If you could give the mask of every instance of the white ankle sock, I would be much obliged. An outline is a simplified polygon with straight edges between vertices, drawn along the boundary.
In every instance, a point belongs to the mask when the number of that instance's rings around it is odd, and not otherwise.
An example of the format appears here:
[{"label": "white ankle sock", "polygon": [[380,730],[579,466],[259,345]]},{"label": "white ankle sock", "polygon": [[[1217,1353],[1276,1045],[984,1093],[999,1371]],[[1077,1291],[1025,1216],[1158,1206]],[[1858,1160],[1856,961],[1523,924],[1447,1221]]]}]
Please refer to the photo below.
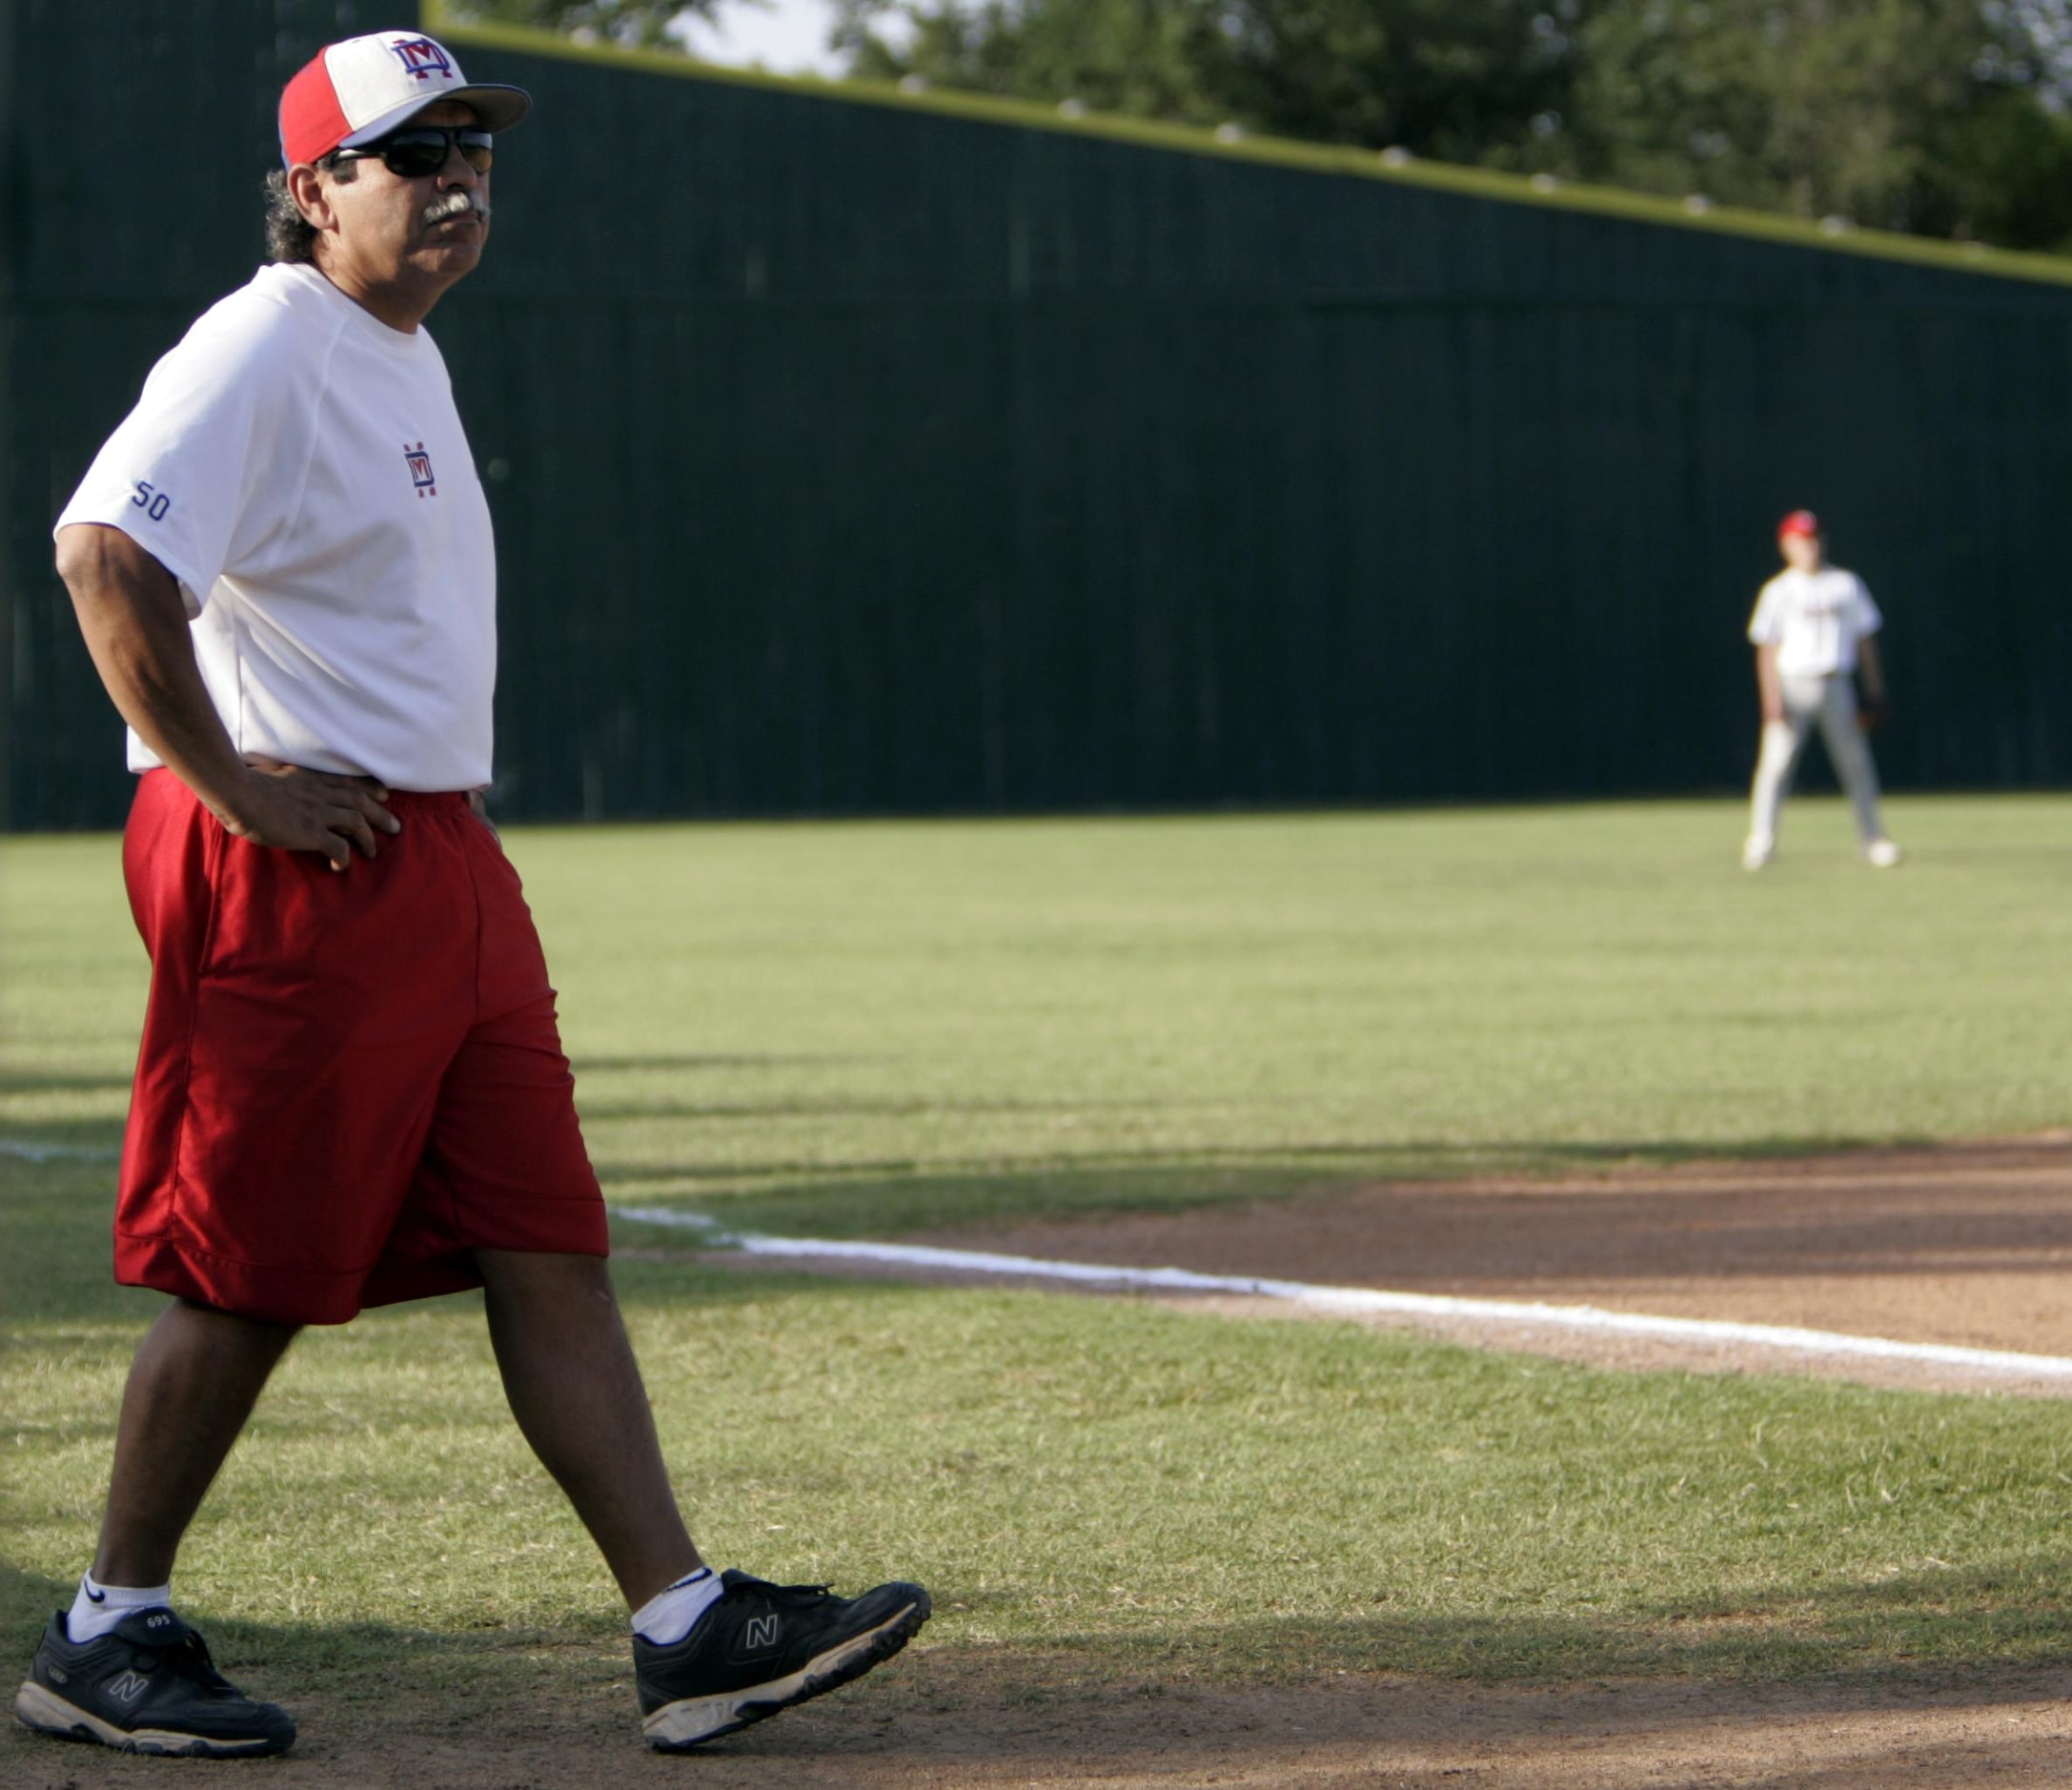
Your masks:
[{"label": "white ankle sock", "polygon": [[147,1588],[136,1588],[100,1585],[90,1573],[84,1575],[67,1621],[68,1636],[75,1643],[90,1641],[112,1630],[131,1612],[141,1609],[171,1607],[170,1584]]},{"label": "white ankle sock", "polygon": [[684,1638],[706,1610],[719,1599],[722,1590],[719,1576],[708,1567],[701,1567],[662,1591],[633,1615],[631,1624],[635,1633],[656,1645],[670,1645]]}]

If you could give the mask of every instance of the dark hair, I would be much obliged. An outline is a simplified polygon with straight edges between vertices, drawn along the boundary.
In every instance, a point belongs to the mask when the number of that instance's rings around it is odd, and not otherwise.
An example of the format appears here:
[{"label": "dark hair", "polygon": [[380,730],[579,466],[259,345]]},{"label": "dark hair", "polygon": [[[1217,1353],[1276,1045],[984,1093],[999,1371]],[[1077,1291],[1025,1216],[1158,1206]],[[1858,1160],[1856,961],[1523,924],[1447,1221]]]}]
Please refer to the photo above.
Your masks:
[{"label": "dark hair", "polygon": [[[265,183],[266,198],[265,220],[268,257],[274,263],[314,263],[317,231],[302,214],[288,188],[286,171],[276,168],[268,173]],[[314,164],[340,184],[348,184],[356,177],[357,162],[352,159],[338,160],[334,153]]]}]

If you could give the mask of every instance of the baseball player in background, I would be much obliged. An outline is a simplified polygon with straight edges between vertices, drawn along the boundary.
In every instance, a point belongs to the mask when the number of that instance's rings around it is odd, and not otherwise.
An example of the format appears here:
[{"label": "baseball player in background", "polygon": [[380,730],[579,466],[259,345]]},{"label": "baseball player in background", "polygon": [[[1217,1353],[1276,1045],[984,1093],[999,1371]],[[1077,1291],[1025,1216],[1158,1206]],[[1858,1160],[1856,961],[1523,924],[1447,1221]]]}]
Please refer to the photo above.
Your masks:
[{"label": "baseball player in background", "polygon": [[[1747,634],[1756,650],[1756,667],[1763,725],[1752,793],[1751,824],[1743,853],[1744,868],[1759,871],[1775,857],[1781,807],[1811,728],[1818,722],[1836,771],[1850,800],[1866,863],[1884,869],[1899,863],[1901,850],[1881,829],[1878,777],[1865,734],[1882,719],[1886,692],[1876,637],[1883,622],[1870,593],[1857,574],[1826,564],[1821,526],[1812,511],[1798,510],[1783,519],[1777,537],[1786,566],[1762,587]],[[1864,698],[1859,711],[1855,681],[1860,677]]]},{"label": "baseball player in background", "polygon": [[852,1600],[706,1567],[684,1527],[608,1273],[605,1210],[580,1135],[543,956],[516,875],[486,815],[496,642],[491,519],[426,315],[484,254],[494,141],[531,109],[520,89],[467,83],[444,47],[416,32],[385,31],[331,45],[295,75],[279,101],[283,169],[270,179],[269,266],[204,315],[159,364],[57,522],[58,565],[140,775],[124,843],[124,876],[153,970],[119,1178],[115,1278],[171,1295],[137,1352],[124,1395],[98,1550],[71,1608],[51,1617],[14,1708],[31,1729],[131,1751],[229,1757],[282,1752],[295,1738],[289,1715],[230,1685],[173,1605],[171,1580],[180,1539],[298,1327],[347,1322],[366,1307],[478,1287],[513,1415],[596,1541],[631,1609],[636,1691],[652,1744],[680,1751],[850,1679],[899,1650],[930,1614],[923,1588],[894,1581]]}]

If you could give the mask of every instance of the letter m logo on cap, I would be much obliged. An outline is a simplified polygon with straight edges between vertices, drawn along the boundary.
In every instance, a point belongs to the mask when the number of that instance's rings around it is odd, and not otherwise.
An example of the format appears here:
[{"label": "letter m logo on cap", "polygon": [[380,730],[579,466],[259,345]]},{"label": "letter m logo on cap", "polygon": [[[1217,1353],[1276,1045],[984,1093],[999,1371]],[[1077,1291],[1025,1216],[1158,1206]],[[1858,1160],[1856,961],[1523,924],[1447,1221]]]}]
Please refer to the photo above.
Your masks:
[{"label": "letter m logo on cap", "polygon": [[406,72],[417,80],[455,79],[457,71],[451,60],[442,47],[427,37],[391,39],[389,47],[399,59]]}]

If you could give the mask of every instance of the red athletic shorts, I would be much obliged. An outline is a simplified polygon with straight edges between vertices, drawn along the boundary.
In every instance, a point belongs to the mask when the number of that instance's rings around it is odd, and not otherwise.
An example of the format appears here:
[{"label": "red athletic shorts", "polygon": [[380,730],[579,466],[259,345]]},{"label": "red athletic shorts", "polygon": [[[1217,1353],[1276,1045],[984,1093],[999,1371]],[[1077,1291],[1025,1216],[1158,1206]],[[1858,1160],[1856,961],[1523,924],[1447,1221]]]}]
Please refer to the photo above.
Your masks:
[{"label": "red athletic shorts", "polygon": [[363,1308],[479,1286],[477,1248],[604,1255],[608,1248],[602,1198],[581,1139],[541,949],[515,871],[463,794],[393,794],[390,804],[403,829],[339,874],[319,855],[254,846],[231,836],[169,770],[143,776],[126,831],[124,860],[132,908],[152,962],[152,987],[125,1144],[115,1228],[115,1277],[256,1318],[341,1324]]}]

